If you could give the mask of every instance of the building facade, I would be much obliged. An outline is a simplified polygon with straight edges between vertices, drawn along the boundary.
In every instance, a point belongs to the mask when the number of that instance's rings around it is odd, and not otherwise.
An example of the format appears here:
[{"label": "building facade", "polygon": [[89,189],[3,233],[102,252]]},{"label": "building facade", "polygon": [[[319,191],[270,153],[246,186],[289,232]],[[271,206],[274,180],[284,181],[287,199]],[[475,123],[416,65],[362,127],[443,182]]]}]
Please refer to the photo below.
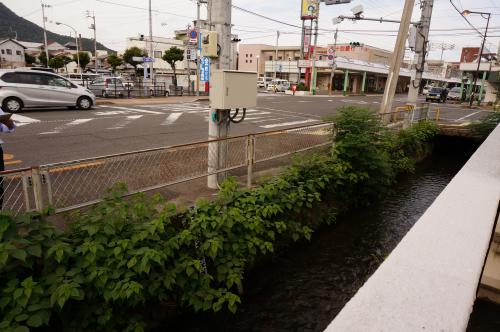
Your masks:
[{"label": "building facade", "polygon": [[8,39],[0,41],[0,68],[6,68],[11,69],[26,66],[25,57],[25,48],[22,44],[15,40],[11,39]]}]

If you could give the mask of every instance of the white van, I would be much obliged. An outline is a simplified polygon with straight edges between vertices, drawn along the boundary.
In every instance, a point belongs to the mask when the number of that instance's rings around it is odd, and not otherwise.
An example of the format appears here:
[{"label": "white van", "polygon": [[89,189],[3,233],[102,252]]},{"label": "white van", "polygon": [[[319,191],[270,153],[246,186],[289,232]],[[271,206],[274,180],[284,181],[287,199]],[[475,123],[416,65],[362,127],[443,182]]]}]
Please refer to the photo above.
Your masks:
[{"label": "white van", "polygon": [[271,84],[272,78],[270,77],[259,77],[257,83],[258,88],[263,88],[267,89],[267,88],[270,82]]},{"label": "white van", "polygon": [[267,91],[278,92],[284,92],[290,89],[290,82],[286,80],[278,79],[279,80],[274,80],[268,85],[267,90]]}]

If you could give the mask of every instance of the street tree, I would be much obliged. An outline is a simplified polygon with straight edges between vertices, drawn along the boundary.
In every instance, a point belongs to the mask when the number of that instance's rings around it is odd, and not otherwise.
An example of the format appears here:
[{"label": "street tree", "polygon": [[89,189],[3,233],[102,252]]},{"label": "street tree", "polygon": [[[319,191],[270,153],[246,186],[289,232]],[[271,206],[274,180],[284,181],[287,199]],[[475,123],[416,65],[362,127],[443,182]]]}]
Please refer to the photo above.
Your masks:
[{"label": "street tree", "polygon": [[[48,64],[46,54],[45,52],[41,52],[39,56],[38,55],[38,59],[41,64],[46,66],[47,67],[49,63]],[[52,57],[52,56],[49,55],[49,62]]]},{"label": "street tree", "polygon": [[[90,62],[90,57],[88,53],[86,52],[79,52],[78,54],[79,56],[80,66],[82,70],[83,71]],[[75,54],[73,57],[74,62],[75,61],[77,61],[77,57]]]},{"label": "street tree", "polygon": [[70,57],[66,55],[62,55],[61,57],[64,64],[65,70],[67,74],[68,72],[68,70],[67,65],[72,62],[74,61],[73,58]]},{"label": "street tree", "polygon": [[112,67],[113,73],[115,73],[117,67],[122,65],[124,61],[123,60],[123,59],[115,54],[112,54],[108,56],[107,60],[108,64]]},{"label": "street tree", "polygon": [[62,56],[56,56],[49,59],[49,66],[52,68],[57,70],[64,67],[65,65],[64,60]]},{"label": "street tree", "polygon": [[173,71],[173,83],[175,88],[177,88],[176,66],[176,62],[185,60],[184,59],[184,51],[174,46],[167,50],[165,52],[162,58],[165,61],[170,65]]},{"label": "street tree", "polygon": [[133,66],[136,71],[137,69],[137,65],[141,63],[142,62],[139,62],[133,61],[133,57],[142,57],[147,56],[147,53],[143,50],[137,47],[131,47],[127,49],[126,49],[123,56],[123,60],[127,63]]},{"label": "street tree", "polygon": [[29,54],[25,53],[25,59],[26,65],[30,66],[31,65],[36,62],[36,58],[33,56]]}]

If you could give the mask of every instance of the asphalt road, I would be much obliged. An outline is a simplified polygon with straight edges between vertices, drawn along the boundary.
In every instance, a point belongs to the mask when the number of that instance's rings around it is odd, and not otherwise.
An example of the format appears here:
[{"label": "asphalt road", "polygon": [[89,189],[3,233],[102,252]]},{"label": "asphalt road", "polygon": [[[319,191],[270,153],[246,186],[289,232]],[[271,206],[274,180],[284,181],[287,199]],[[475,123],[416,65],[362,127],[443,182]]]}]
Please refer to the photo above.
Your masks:
[{"label": "asphalt road", "polygon": [[[207,139],[209,110],[207,102],[192,103],[149,105],[119,106],[109,105],[96,107],[89,111],[83,111],[62,109],[56,110],[28,110],[13,116],[18,125],[16,132],[11,134],[2,134],[1,138],[5,141],[4,147],[7,169],[11,169],[94,157],[205,140]],[[259,94],[257,107],[248,111],[246,120],[240,124],[231,124],[231,135],[237,135],[281,129],[289,127],[319,123],[324,116],[335,114],[339,107],[349,105],[365,106],[377,110],[382,96],[337,97],[320,96],[312,97],[300,97]],[[487,111],[462,109],[457,105],[438,105],[441,110],[441,117],[450,121],[473,120],[485,115]],[[395,106],[405,104],[405,96],[401,95],[396,98]]]}]

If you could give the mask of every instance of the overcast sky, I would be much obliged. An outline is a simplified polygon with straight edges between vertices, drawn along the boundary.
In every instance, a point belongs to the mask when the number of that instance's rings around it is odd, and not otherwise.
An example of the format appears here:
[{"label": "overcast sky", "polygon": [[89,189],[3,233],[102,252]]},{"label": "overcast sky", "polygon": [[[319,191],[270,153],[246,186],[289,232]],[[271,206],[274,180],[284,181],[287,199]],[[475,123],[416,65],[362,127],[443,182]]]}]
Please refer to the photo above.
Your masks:
[{"label": "overcast sky", "polygon": [[[58,21],[74,26],[83,36],[92,37],[93,33],[89,28],[90,20],[86,18],[86,10],[95,11],[98,40],[113,49],[121,51],[125,48],[126,38],[148,33],[148,14],[146,10],[149,0],[43,0],[45,4],[53,5],[46,12],[49,21]],[[322,4],[319,23],[320,29],[330,29],[339,28],[339,42],[357,41],[374,46],[392,50],[395,42],[398,25],[394,24],[362,21],[356,22],[345,21],[336,26],[332,26],[332,17],[351,14],[350,9],[356,5],[364,5],[364,17],[400,19],[404,0],[353,0],[352,4],[326,6]],[[461,48],[465,46],[480,46],[481,38],[453,8],[449,0],[436,0],[432,20],[430,41],[436,44],[446,43],[455,45],[455,50],[445,52],[445,60],[458,61]],[[243,43],[265,43],[274,45],[277,30],[281,30],[280,45],[300,45],[300,29],[267,20],[233,9],[233,32],[239,35]],[[153,14],[153,31],[155,36],[172,37],[174,30],[186,27],[196,16],[196,2],[192,0],[152,0]],[[300,25],[300,0],[233,0],[233,4],[277,20],[283,21],[294,25]],[[492,52],[497,52],[500,36],[500,0],[453,0],[458,8],[492,13],[489,37],[487,45]],[[42,18],[40,0],[0,0],[17,14],[41,26]],[[469,17],[471,24],[483,31],[487,21],[477,14]],[[319,37],[319,44],[324,45],[333,42],[333,32],[323,31]],[[47,28],[52,31],[69,35],[70,29],[49,22]],[[420,15],[419,0],[416,0],[413,16],[414,20],[418,20]],[[436,49],[430,53],[430,59],[439,59],[441,51]],[[206,14],[206,8],[202,9],[202,19]]]}]

